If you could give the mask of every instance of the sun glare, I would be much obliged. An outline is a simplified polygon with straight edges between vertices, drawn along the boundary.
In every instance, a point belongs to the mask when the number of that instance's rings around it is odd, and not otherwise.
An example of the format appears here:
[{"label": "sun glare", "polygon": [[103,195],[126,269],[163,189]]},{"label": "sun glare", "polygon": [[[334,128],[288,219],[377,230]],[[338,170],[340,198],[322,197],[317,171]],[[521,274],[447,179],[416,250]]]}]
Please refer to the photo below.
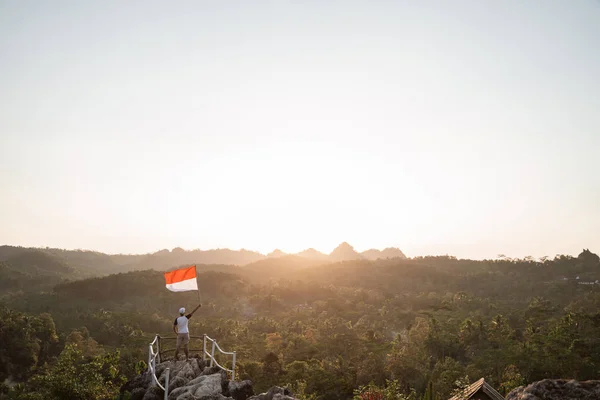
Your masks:
[{"label": "sun glare", "polygon": [[[316,142],[297,142],[293,143],[277,143],[251,151],[240,151],[229,155],[225,161],[217,159],[205,161],[214,168],[214,174],[204,175],[200,166],[192,171],[198,171],[199,176],[190,176],[185,182],[198,182],[193,185],[178,185],[170,199],[174,212],[172,220],[184,231],[190,224],[214,235],[220,233],[241,247],[269,252],[276,248],[291,252],[299,251],[312,247],[324,252],[329,252],[342,241],[360,243],[367,247],[396,246],[409,244],[412,235],[425,235],[434,215],[433,203],[426,191],[413,182],[400,163],[390,163],[366,153]],[[210,196],[203,191],[205,187],[211,188]],[[194,241],[186,238],[190,244]]]}]

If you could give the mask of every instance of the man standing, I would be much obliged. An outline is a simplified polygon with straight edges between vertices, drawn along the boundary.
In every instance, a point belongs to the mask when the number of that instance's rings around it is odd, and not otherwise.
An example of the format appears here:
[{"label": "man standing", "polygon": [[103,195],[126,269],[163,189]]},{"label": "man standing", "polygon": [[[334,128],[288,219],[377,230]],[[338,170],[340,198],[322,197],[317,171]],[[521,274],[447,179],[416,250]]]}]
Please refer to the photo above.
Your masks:
[{"label": "man standing", "polygon": [[175,362],[178,358],[178,354],[182,344],[186,358],[188,362],[189,354],[188,346],[190,338],[189,335],[188,322],[192,315],[201,307],[200,303],[189,315],[185,315],[185,308],[183,307],[179,309],[180,316],[176,318],[174,322],[173,329],[177,336],[177,340],[175,354]]}]

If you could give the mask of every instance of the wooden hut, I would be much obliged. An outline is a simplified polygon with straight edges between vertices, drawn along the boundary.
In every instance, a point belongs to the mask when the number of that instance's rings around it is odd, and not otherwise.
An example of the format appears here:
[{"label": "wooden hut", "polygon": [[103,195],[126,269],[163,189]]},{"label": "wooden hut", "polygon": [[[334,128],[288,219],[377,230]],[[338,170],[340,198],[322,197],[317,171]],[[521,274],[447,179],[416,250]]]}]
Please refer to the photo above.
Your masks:
[{"label": "wooden hut", "polygon": [[499,393],[490,385],[486,382],[484,378],[482,378],[477,381],[473,383],[463,390],[461,394],[452,397],[448,400],[505,400],[503,396]]}]

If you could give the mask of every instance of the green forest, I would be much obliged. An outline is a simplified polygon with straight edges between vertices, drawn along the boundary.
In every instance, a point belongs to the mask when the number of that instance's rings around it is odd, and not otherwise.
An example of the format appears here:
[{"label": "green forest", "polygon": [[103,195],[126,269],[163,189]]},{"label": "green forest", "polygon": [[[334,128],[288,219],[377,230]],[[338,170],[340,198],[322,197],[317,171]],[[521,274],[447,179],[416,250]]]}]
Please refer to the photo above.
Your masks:
[{"label": "green forest", "polygon": [[[560,255],[554,257],[474,261],[445,256],[325,262],[291,256],[262,259],[243,266],[220,264],[197,264],[202,307],[189,322],[192,335],[215,337],[223,349],[237,352],[237,377],[252,380],[257,394],[274,385],[288,386],[298,399],[448,399],[459,388],[482,377],[503,394],[521,385],[545,378],[591,379],[600,376],[600,259],[596,254],[584,249],[578,256]],[[148,344],[156,334],[172,337],[172,324],[180,306],[191,309],[200,301],[196,292],[174,293],[166,290],[163,272],[182,265],[152,265],[145,269],[141,256],[109,256],[101,253],[1,247],[0,255],[0,399],[118,399],[121,384],[147,368]],[[190,347],[201,349],[199,340]]]}]

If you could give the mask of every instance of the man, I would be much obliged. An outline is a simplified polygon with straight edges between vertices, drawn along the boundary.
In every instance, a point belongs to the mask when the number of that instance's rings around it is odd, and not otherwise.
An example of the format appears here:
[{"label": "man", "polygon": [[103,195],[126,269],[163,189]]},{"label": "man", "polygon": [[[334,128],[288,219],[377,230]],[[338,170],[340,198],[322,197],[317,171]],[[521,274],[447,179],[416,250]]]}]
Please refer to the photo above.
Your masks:
[{"label": "man", "polygon": [[188,345],[190,340],[189,335],[188,322],[192,315],[201,307],[201,303],[189,314],[185,316],[185,308],[183,307],[179,309],[180,316],[175,319],[173,327],[173,330],[177,336],[177,341],[175,353],[175,361],[177,361],[179,351],[182,345],[183,345],[184,352],[186,357],[186,361],[188,361],[189,355]]}]

